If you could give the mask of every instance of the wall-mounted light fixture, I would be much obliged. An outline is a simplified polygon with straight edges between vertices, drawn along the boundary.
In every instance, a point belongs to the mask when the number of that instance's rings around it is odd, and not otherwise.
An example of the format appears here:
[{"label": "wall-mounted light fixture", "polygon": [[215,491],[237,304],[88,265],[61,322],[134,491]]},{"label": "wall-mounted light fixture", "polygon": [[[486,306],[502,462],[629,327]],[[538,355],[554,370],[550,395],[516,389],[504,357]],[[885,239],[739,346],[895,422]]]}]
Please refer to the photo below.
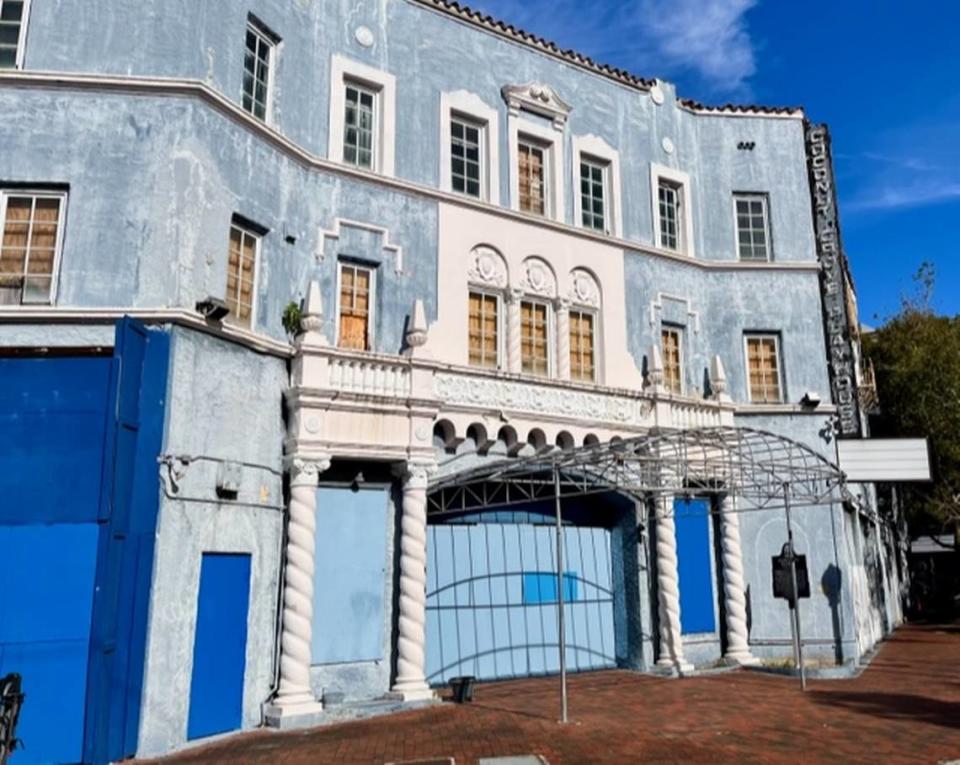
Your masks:
[{"label": "wall-mounted light fixture", "polygon": [[806,391],[800,401],[802,406],[813,409],[819,406],[821,402],[821,398],[820,394],[814,391]]},{"label": "wall-mounted light fixture", "polygon": [[195,305],[196,310],[208,320],[219,322],[223,321],[230,312],[229,306],[222,300],[208,295],[205,299],[198,301]]}]

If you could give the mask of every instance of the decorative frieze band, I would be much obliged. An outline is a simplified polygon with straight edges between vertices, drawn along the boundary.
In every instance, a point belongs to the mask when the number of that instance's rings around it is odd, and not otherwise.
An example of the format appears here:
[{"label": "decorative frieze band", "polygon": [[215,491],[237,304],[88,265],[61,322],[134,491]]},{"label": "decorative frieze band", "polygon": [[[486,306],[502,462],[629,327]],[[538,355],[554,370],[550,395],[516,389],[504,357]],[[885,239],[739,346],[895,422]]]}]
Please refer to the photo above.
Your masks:
[{"label": "decorative frieze band", "polygon": [[446,404],[517,411],[639,426],[648,424],[653,405],[649,400],[622,396],[593,393],[516,381],[467,376],[438,372],[434,378],[434,392]]}]

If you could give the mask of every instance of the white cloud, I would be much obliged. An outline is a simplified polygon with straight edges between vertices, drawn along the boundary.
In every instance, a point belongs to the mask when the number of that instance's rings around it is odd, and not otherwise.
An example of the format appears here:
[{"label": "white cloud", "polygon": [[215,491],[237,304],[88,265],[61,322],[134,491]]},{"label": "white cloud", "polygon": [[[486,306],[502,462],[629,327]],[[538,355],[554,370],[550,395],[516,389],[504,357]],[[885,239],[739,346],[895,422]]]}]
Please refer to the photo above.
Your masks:
[{"label": "white cloud", "polygon": [[960,199],[960,182],[945,181],[934,176],[898,186],[886,185],[868,189],[852,199],[843,206],[846,211],[855,212],[903,209],[927,206]]}]

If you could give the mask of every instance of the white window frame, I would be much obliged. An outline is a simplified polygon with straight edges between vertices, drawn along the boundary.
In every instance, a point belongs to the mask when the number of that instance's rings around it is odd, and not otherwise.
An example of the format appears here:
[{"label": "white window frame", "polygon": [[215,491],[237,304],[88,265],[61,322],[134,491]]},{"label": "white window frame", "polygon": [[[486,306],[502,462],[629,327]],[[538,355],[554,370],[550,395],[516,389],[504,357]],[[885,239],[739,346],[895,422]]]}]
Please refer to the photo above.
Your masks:
[{"label": "white window frame", "polygon": [[[745,383],[747,400],[758,405],[773,405],[785,403],[787,399],[787,393],[785,387],[781,338],[779,334],[774,332],[754,331],[748,331],[743,332],[743,355],[745,367]],[[767,340],[772,339],[774,343],[777,362],[777,370],[779,394],[779,400],[775,402],[765,401],[753,401],[752,396],[750,377],[749,346],[748,342],[750,339]]]},{"label": "white window frame", "polygon": [[[694,232],[692,209],[692,199],[690,177],[688,173],[654,163],[651,163],[651,197],[654,243],[657,248],[667,252],[695,258]],[[678,233],[680,238],[679,247],[675,250],[663,247],[661,239],[661,231],[659,207],[659,187],[661,180],[679,187],[681,202],[681,219]]]},{"label": "white window frame", "polygon": [[[55,297],[58,293],[59,279],[62,255],[68,198],[68,191],[53,191],[29,188],[2,188],[0,192],[0,239],[6,226],[6,218],[8,197],[27,196],[38,198],[55,198],[60,200],[59,213],[57,225],[57,237],[51,275],[50,290],[46,304],[55,306]],[[13,308],[17,305],[44,305],[44,303],[34,302],[23,303],[22,292],[20,304],[3,306],[7,308]]]},{"label": "white window frame", "polygon": [[[733,192],[732,205],[734,228],[735,256],[738,261],[752,263],[772,262],[774,257],[771,234],[770,210],[769,197],[765,192]],[[767,256],[765,260],[761,260],[753,258],[743,258],[740,252],[739,229],[737,204],[739,200],[752,201],[760,201],[763,205],[764,230]]]},{"label": "white window frame", "polygon": [[[503,291],[471,283],[467,290],[466,313],[467,318],[466,327],[467,340],[466,347],[466,364],[473,369],[504,371],[505,362],[506,334],[510,331],[506,324],[506,297]],[[491,367],[478,366],[471,363],[470,358],[469,335],[469,305],[471,292],[492,297],[496,300],[497,325],[496,360],[496,367]]]},{"label": "white window frame", "polygon": [[393,177],[395,173],[396,81],[394,75],[338,55],[333,55],[331,65],[330,104],[328,138],[328,158],[333,161],[343,163],[344,121],[346,102],[345,89],[351,82],[373,91],[376,95],[374,107],[375,124],[374,128],[373,167],[369,169],[360,167],[355,168],[363,172],[373,172],[383,175]]},{"label": "white window frame", "polygon": [[666,332],[674,333],[677,337],[677,353],[678,357],[679,389],[676,393],[678,395],[684,395],[686,390],[685,379],[684,349],[685,340],[684,336],[685,332],[683,327],[679,325],[666,323],[661,323],[661,353],[665,364],[666,360],[665,347],[664,349],[662,334]]},{"label": "white window frame", "polygon": [[[27,35],[27,30],[30,14],[31,0],[24,0],[17,43],[14,67],[14,70],[21,70],[23,67]],[[0,9],[1,11],[5,0],[0,0]]]},{"label": "white window frame", "polygon": [[519,144],[522,136],[532,140],[543,145],[545,178],[545,207],[544,218],[563,222],[565,213],[563,153],[562,131],[511,115],[508,120],[508,148],[510,167],[510,185],[511,209],[520,211],[519,178]]},{"label": "white window frame", "polygon": [[[519,298],[521,314],[520,328],[521,352],[521,365],[520,372],[525,375],[542,379],[555,377],[556,371],[555,354],[556,338],[553,300],[530,294],[524,294]],[[522,344],[523,335],[522,308],[522,303],[529,303],[544,307],[546,311],[546,336],[545,340],[547,368],[544,374],[523,371]]]},{"label": "white window frame", "polygon": [[[573,158],[573,179],[572,192],[574,196],[574,225],[598,233],[604,233],[622,239],[621,177],[619,152],[601,138],[594,135],[573,136],[572,142]],[[580,168],[581,158],[594,163],[606,164],[604,183],[605,205],[605,232],[583,226],[582,217],[582,199],[580,189]]]},{"label": "white window frame", "polygon": [[[264,43],[268,46],[266,93],[265,113],[262,120],[265,124],[271,124],[273,120],[274,94],[274,88],[279,38],[252,14],[248,16],[245,28],[244,45],[244,55],[246,55],[246,32],[252,32]],[[260,119],[253,110],[242,109],[256,119]],[[243,108],[243,83],[241,79],[241,108]],[[256,84],[254,81],[254,95]]]},{"label": "white window frame", "polygon": [[499,116],[497,111],[486,104],[479,96],[464,90],[452,92],[441,92],[440,129],[440,189],[446,192],[454,193],[452,186],[451,131],[451,120],[456,118],[475,123],[481,130],[481,194],[479,198],[464,196],[497,205],[500,201],[499,144]]},{"label": "white window frame", "polygon": [[[336,272],[335,324],[333,346],[349,352],[374,352],[376,339],[375,334],[375,313],[377,289],[377,274],[378,268],[374,265],[367,262],[353,260],[349,258],[338,258]],[[342,281],[342,269],[344,265],[357,269],[362,269],[368,271],[370,275],[368,302],[367,328],[368,348],[364,351],[340,346],[341,299]]]},{"label": "white window frame", "polygon": [[249,236],[253,237],[255,241],[255,248],[253,270],[254,272],[251,297],[251,310],[249,327],[244,326],[237,317],[229,315],[226,321],[234,326],[256,332],[258,293],[259,287],[261,254],[264,235],[263,230],[257,227],[239,216],[234,216],[230,222],[227,240],[227,270],[224,282],[224,295],[226,299],[230,264],[229,259],[229,246],[230,240],[229,235],[233,228],[239,229]]}]

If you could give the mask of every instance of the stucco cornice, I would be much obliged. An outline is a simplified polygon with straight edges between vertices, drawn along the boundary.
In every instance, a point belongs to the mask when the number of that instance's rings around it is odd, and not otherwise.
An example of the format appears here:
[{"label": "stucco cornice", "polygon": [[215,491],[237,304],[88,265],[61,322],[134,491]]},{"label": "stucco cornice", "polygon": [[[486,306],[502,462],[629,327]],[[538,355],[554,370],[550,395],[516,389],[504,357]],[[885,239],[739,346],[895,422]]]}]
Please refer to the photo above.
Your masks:
[{"label": "stucco cornice", "polygon": [[723,271],[820,272],[818,261],[758,263],[695,259],[630,240],[593,232],[587,229],[479,201],[406,180],[387,176],[334,162],[314,155],[276,130],[246,112],[203,81],[187,79],[8,70],[0,72],[0,87],[52,89],[97,93],[114,92],[148,96],[176,97],[197,99],[270,144],[279,151],[308,169],[325,172],[435,201],[473,210],[501,218],[552,231],[707,271]]}]

